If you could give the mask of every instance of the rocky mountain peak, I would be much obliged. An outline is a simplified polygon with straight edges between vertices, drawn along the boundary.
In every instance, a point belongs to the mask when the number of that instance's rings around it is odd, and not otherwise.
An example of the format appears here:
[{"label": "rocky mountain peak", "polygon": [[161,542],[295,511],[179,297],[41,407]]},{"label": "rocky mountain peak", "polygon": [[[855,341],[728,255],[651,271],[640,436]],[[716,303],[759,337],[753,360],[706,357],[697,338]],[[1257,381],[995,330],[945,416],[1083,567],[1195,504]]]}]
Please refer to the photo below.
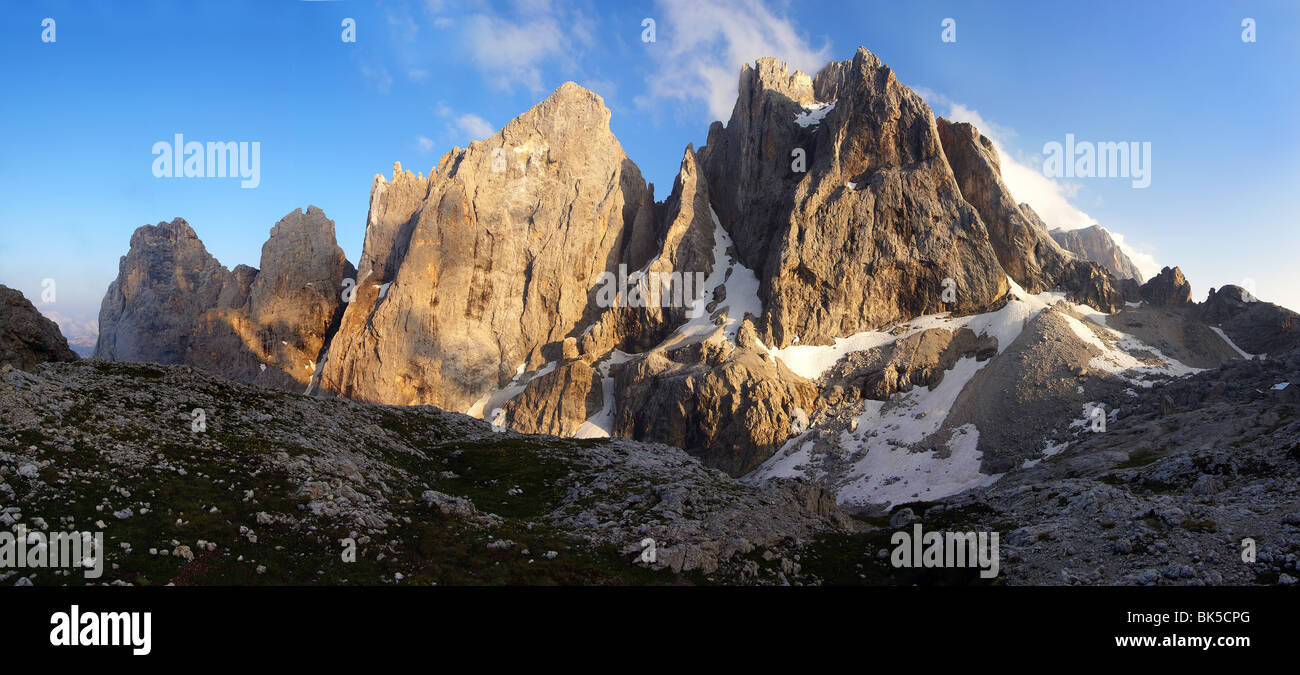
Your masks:
[{"label": "rocky mountain peak", "polygon": [[1100,264],[1119,279],[1135,279],[1139,284],[1144,281],[1143,276],[1136,266],[1114,241],[1109,232],[1096,223],[1086,228],[1072,230],[1052,229],[1049,234],[1061,247],[1082,258]]},{"label": "rocky mountain peak", "polygon": [[537,369],[560,354],[563,342],[591,312],[593,285],[603,272],[615,272],[629,241],[648,239],[642,229],[654,227],[652,192],[609,128],[610,112],[599,96],[570,81],[487,139],[443,155],[422,199],[414,189],[397,201],[373,194],[363,261],[373,270],[383,261],[382,274],[359,283],[357,296],[342,319],[342,339],[333,343],[321,378],[322,389],[358,398],[400,403],[428,403],[462,411],[524,370]]},{"label": "rocky mountain peak", "polygon": [[1141,286],[1141,296],[1144,301],[1159,306],[1182,306],[1192,303],[1192,288],[1179,267],[1164,267],[1159,274]]},{"label": "rocky mountain peak", "polygon": [[335,241],[334,224],[317,206],[293,211],[274,225],[262,250],[261,270],[240,264],[231,272],[209,254],[190,225],[182,219],[138,228],[101,305],[100,333],[94,356],[109,360],[191,365],[239,381],[301,391],[311,379],[319,353],[341,304],[342,280],[356,274]]},{"label": "rocky mountain peak", "polygon": [[[913,316],[947,310],[962,312],[989,306],[1008,289],[978,213],[963,199],[943,154],[931,109],[871,53],[863,49],[852,60],[829,64],[813,78],[813,101],[807,101],[800,79],[775,60],[765,60],[742,72],[741,93],[727,126],[714,124],[700,154],[720,222],[733,238],[738,258],[758,275],[764,314],[756,328],[766,344],[821,344],[856,332],[884,327]],[[951,304],[940,299],[946,278],[960,290]]]},{"label": "rocky mountain peak", "polygon": [[752,105],[754,96],[781,95],[801,105],[812,104],[815,100],[812,78],[798,69],[791,73],[786,63],[770,56],[757,59],[752,66],[747,63],[742,66],[738,88],[739,96],[738,101],[746,101]]}]

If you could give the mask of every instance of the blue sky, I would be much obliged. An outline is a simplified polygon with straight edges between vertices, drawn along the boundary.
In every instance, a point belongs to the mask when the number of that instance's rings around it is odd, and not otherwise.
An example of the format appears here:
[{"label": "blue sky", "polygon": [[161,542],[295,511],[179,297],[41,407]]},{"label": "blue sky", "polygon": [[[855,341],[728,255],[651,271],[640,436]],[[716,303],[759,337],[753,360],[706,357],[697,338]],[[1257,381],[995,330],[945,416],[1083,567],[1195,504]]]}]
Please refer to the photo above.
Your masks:
[{"label": "blue sky", "polygon": [[[487,2],[259,1],[140,2],[81,0],[73,2],[0,2],[0,88],[0,283],[19,288],[48,314],[91,323],[135,227],[184,216],[223,265],[256,264],[270,227],[289,211],[315,203],[336,221],[340,244],[354,262],[360,253],[371,179],[397,162],[426,174],[449,149],[487,135],[570,79],[604,95],[624,148],[665,198],[686,143],[704,144],[709,122],[730,112],[739,64],[769,54],[809,71],[866,45],[942,114],[975,122],[999,144],[1015,196],[1034,205],[1054,226],[1100,223],[1121,236],[1143,266],[1181,265],[1200,297],[1208,287],[1251,280],[1259,297],[1300,309],[1300,283],[1294,270],[1300,239],[1295,206],[1300,182],[1300,132],[1294,121],[1300,92],[1300,4],[1292,2],[803,2],[678,0],[552,3],[541,0]],[[1081,140],[1151,142],[1152,182],[1143,190],[1122,179],[1049,180],[1041,175],[1042,146],[1070,134]],[[151,147],[178,133],[190,140],[261,142],[261,185],[241,190],[238,179],[155,179]],[[58,284],[55,304],[40,303],[43,278]],[[957,41],[940,41],[943,19],[956,20]],[[1256,21],[1257,42],[1241,41],[1245,16]],[[342,42],[343,18],[356,21],[356,43]],[[656,41],[642,42],[642,20],[655,19]],[[45,17],[55,19],[55,42],[41,41]]]}]

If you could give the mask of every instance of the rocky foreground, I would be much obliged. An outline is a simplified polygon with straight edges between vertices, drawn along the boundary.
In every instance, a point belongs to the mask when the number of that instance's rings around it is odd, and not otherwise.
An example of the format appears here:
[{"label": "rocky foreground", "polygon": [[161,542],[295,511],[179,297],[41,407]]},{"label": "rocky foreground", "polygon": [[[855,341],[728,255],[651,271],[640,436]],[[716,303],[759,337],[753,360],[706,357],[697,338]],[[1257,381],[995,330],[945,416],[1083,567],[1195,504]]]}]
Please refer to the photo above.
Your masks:
[{"label": "rocky foreground", "polygon": [[[619,440],[590,441],[498,432],[482,421],[428,407],[394,407],[320,399],[234,383],[188,368],[93,361],[41,366],[31,373],[5,366],[0,397],[0,522],[43,531],[103,531],[109,563],[99,584],[438,584],[777,583],[798,577],[793,554],[823,533],[859,530],[818,488],[792,482],[761,487],[743,485],[672,447]],[[0,576],[6,583],[83,584],[78,573],[6,569]],[[639,562],[647,537],[655,542],[654,562]],[[356,562],[344,562],[345,538],[356,542]]]},{"label": "rocky foreground", "polygon": [[[1296,386],[1276,387],[1300,376],[1300,353],[1262,361],[1246,361],[1152,388],[1106,431],[1003,481],[937,502],[898,504],[884,517],[846,516],[820,488],[792,480],[746,485],[672,447],[618,439],[582,440],[499,432],[479,420],[429,407],[398,407],[321,399],[229,382],[186,367],[88,361],[42,364],[31,373],[6,367],[0,377],[0,518],[6,529],[103,531],[108,559],[100,584],[850,584],[984,583],[973,569],[895,569],[887,559],[891,532],[920,520],[930,530],[1001,532],[1001,574],[994,584],[1293,584],[1300,545],[1300,426]],[[76,571],[6,570],[0,577],[6,584],[88,584]],[[1242,563],[1238,547],[1245,536],[1258,542],[1258,562]],[[645,562],[646,538],[655,540],[654,562]],[[356,544],[355,562],[343,561],[350,541]]]}]

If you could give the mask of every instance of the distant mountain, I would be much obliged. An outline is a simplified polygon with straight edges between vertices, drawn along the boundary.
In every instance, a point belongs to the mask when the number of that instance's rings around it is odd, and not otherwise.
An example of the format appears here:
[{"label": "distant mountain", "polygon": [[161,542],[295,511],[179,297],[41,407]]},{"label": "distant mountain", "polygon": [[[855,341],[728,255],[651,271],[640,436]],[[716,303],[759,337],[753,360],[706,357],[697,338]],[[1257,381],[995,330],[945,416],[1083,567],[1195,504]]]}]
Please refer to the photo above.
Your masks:
[{"label": "distant mountain", "polygon": [[71,349],[82,357],[89,357],[93,354],[98,336],[98,325],[95,317],[82,315],[65,315],[64,313],[48,309],[43,309],[42,314],[57,324],[61,332],[66,338]]},{"label": "distant mountain", "polygon": [[275,225],[263,247],[260,271],[241,264],[231,272],[210,255],[186,220],[180,219],[139,228],[132,236],[130,251],[121,258],[119,274],[104,297],[99,318],[99,335],[94,355],[100,359],[193,365],[238,381],[304,391],[313,377],[321,350],[343,307],[342,279],[355,277],[355,271],[335,242],[333,223],[315,206],[293,211]]},{"label": "distant mountain", "polygon": [[1104,266],[1111,274],[1120,279],[1133,279],[1140,283],[1144,281],[1143,276],[1136,266],[1115,243],[1108,231],[1095,224],[1090,227],[1072,230],[1054,229],[1050,231],[1051,237],[1063,248],[1086,260],[1096,262]]}]

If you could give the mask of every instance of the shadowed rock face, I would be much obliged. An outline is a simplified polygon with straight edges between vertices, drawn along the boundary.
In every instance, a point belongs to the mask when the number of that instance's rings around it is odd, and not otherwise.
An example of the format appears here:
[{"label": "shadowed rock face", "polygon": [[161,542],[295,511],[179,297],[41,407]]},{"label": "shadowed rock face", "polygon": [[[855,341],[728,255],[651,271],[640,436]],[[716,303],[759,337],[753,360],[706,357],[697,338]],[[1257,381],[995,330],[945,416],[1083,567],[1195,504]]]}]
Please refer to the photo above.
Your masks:
[{"label": "shadowed rock face", "polygon": [[254,275],[245,270],[234,276],[208,253],[194,231],[184,219],[179,219],[141,227],[132,234],[129,253],[120,260],[118,277],[111,283],[102,304],[99,319],[100,332],[94,356],[108,360],[179,364],[186,363],[197,319],[207,310],[220,307],[223,299],[231,309],[246,301],[248,285]]},{"label": "shadowed rock face", "polygon": [[1050,236],[1063,248],[1080,257],[1100,264],[1118,279],[1135,279],[1140,285],[1144,280],[1142,274],[1131,260],[1116,244],[1108,232],[1098,224],[1091,227],[1068,231],[1058,228],[1050,231]]},{"label": "shadowed rock face", "polygon": [[315,362],[341,307],[342,279],[356,275],[334,238],[334,224],[315,206],[292,212],[275,225],[262,251],[261,271],[242,265],[230,272],[208,253],[192,228],[182,219],[139,228],[133,235],[129,253],[121,259],[118,278],[110,285],[100,311],[100,335],[94,356],[108,360],[190,365],[239,381],[301,391],[311,379]]},{"label": "shadowed rock face", "polygon": [[1057,245],[1025,216],[1002,181],[999,156],[992,142],[969,123],[954,123],[939,117],[936,124],[947,160],[959,184],[963,198],[976,208],[988,231],[993,248],[1002,267],[1014,280],[1028,291],[1035,293],[1050,289],[1049,272],[1062,269],[1067,258]]},{"label": "shadowed rock face", "polygon": [[[634,229],[625,257],[629,271],[645,269],[648,278],[666,278],[675,271],[681,275],[701,274],[706,277],[713,269],[714,228],[708,184],[699,167],[694,146],[687,146],[670,196],[658,211],[662,212],[653,227],[640,224]],[[581,323],[593,326],[590,331],[585,330],[577,337],[577,345],[582,358],[590,362],[617,348],[627,352],[642,352],[654,347],[664,340],[675,326],[679,325],[686,319],[686,308],[682,306],[654,307],[600,307],[598,303],[588,308],[588,317]],[[669,286],[662,293],[670,298],[674,287]]]},{"label": "shadowed rock face", "polygon": [[[343,319],[348,338],[333,345],[321,377],[322,389],[359,399],[404,404],[429,404],[464,411],[485,394],[509,382],[521,364],[530,370],[557,358],[561,341],[575,331],[590,306],[592,286],[603,271],[616,272],[627,242],[654,239],[638,230],[653,226],[652,193],[609,129],[610,114],[600,97],[570,82],[488,139],[445,155],[428,181],[427,195],[417,207],[419,185],[396,201],[374,194],[363,262],[385,260],[379,289],[368,278]],[[387,232],[410,212],[415,224]]]},{"label": "shadowed rock face", "polygon": [[1190,304],[1192,300],[1192,288],[1179,267],[1164,267],[1159,274],[1141,286],[1141,296],[1143,300],[1153,305],[1178,307]]},{"label": "shadowed rock face", "polygon": [[40,363],[55,361],[75,361],[78,357],[71,350],[56,324],[42,315],[19,291],[0,285],[0,363],[21,369],[30,370]]},{"label": "shadowed rock face", "polygon": [[[766,343],[786,347],[798,337],[803,344],[826,344],[836,337],[887,326],[916,315],[944,311],[969,312],[990,307],[1008,287],[977,211],[963,199],[944,155],[931,110],[916,94],[896,80],[891,69],[863,48],[852,60],[828,64],[813,80],[770,58],[742,70],[737,104],[726,127],[714,123],[701,157],[720,220],[734,238],[740,259],[759,275],[764,312],[758,334]],[[794,120],[813,100],[835,105],[819,123],[801,126]],[[945,278],[955,280],[956,302],[942,303]],[[806,154],[807,173],[792,171],[792,151]]]}]

